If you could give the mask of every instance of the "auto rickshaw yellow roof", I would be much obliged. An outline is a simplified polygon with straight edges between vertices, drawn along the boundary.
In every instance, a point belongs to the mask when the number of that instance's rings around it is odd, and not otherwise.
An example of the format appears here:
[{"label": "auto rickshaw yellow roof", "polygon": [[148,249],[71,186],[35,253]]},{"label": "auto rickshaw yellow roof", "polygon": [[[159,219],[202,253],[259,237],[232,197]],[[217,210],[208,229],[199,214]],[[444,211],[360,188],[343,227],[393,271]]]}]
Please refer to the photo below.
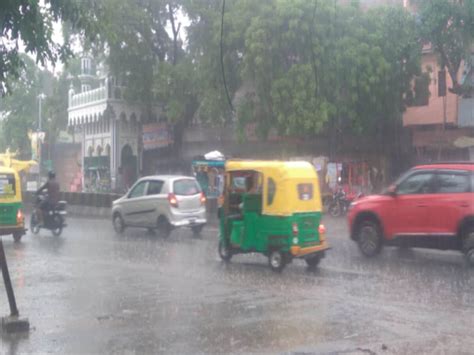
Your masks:
[{"label": "auto rickshaw yellow roof", "polygon": [[275,161],[253,160],[227,160],[225,167],[227,171],[232,171],[251,170],[263,173],[265,176],[265,172],[270,172],[278,174],[281,179],[290,178],[313,178],[317,177],[316,171],[310,163],[303,161]]},{"label": "auto rickshaw yellow roof", "polygon": [[12,168],[3,166],[0,165],[0,174],[16,174],[16,170]]}]

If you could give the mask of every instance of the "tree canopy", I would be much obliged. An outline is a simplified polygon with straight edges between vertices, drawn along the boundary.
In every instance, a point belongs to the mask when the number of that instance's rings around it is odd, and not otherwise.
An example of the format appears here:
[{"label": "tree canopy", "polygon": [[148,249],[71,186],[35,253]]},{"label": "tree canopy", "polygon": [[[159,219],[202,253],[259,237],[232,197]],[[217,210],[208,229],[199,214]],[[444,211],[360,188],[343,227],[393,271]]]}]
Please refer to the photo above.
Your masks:
[{"label": "tree canopy", "polygon": [[462,95],[466,89],[459,82],[458,74],[464,60],[470,60],[471,53],[473,49],[474,39],[474,1],[463,1],[455,0],[451,1],[441,0],[422,1],[418,0],[420,27],[421,36],[424,41],[431,44],[439,57],[439,62],[442,68],[446,68],[452,81],[452,87],[448,89],[455,94]]},{"label": "tree canopy", "polygon": [[96,14],[100,11],[95,0],[46,0],[42,1],[20,0],[8,0],[0,2],[0,56],[0,93],[3,97],[9,90],[12,82],[21,74],[22,67],[26,65],[22,52],[31,54],[37,63],[44,65],[48,62],[55,64],[58,60],[65,61],[71,54],[68,41],[62,44],[53,39],[53,23],[59,21],[65,21],[73,28],[85,36],[92,36],[97,33],[99,24],[96,20]]}]

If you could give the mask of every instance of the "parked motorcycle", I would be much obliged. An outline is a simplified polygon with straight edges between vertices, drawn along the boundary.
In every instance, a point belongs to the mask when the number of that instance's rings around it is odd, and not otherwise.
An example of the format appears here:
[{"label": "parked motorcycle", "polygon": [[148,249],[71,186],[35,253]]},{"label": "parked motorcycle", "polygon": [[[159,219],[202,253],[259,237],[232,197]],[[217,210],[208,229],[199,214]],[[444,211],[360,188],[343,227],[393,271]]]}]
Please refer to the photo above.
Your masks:
[{"label": "parked motorcycle", "polygon": [[30,225],[31,233],[38,234],[41,228],[51,230],[54,236],[60,236],[65,225],[66,227],[65,220],[67,213],[66,209],[67,205],[67,201],[59,201],[57,205],[52,209],[47,211],[43,211],[43,223],[40,223],[40,219],[39,212],[41,204],[47,199],[47,194],[38,194],[35,203],[34,209],[31,216]]},{"label": "parked motorcycle", "polygon": [[340,189],[333,194],[333,198],[329,206],[328,210],[330,215],[334,217],[338,217],[347,214],[350,205],[354,200],[359,198],[363,196],[361,192],[354,198],[348,198],[346,193],[341,189]]}]

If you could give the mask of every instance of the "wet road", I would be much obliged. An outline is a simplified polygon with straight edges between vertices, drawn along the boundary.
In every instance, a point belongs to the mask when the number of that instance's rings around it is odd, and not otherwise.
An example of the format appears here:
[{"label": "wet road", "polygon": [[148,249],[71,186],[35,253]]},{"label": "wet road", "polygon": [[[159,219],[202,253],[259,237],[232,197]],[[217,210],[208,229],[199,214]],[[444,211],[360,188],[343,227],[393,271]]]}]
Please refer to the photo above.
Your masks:
[{"label": "wet road", "polygon": [[[235,256],[229,265],[220,262],[216,251],[217,230],[211,227],[204,230],[202,238],[196,238],[187,230],[174,232],[167,240],[140,230],[128,230],[124,236],[115,236],[108,221],[89,219],[71,219],[63,237],[55,238],[43,231],[37,236],[27,235],[20,244],[14,244],[10,238],[3,238],[21,315],[29,317],[32,329],[27,336],[0,336],[0,354],[41,353],[115,353],[119,354],[264,352],[277,353],[383,354],[400,353],[472,353],[474,346],[474,271],[466,267],[460,253],[386,248],[378,258],[368,260],[359,255],[355,245],[348,239],[344,220],[326,220],[329,241],[333,248],[314,273],[306,270],[304,262],[297,261],[287,267],[282,274],[275,274],[268,268],[266,258],[258,255]],[[8,315],[8,305],[2,284],[0,290],[0,315]]]}]

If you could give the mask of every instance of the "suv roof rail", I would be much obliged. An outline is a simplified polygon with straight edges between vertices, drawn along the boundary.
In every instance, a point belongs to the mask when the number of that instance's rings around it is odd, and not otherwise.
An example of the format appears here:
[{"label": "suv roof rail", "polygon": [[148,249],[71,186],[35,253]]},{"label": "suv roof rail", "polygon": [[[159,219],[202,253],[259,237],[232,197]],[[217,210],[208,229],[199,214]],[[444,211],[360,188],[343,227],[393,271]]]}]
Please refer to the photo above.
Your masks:
[{"label": "suv roof rail", "polygon": [[420,165],[454,165],[458,164],[467,165],[474,164],[474,161],[441,161],[439,162],[429,162],[416,164],[419,166]]}]

